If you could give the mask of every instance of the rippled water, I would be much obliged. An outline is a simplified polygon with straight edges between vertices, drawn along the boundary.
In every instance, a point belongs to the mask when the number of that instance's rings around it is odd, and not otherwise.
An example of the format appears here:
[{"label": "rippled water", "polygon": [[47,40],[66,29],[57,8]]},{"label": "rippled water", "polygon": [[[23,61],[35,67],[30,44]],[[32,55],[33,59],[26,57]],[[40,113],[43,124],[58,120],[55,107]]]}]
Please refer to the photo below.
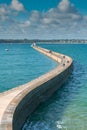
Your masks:
[{"label": "rippled water", "polygon": [[[39,106],[35,112],[27,119],[22,130],[87,130],[87,45],[77,45],[68,45],[70,44],[65,45],[61,44],[56,45],[46,44],[48,45],[43,44],[45,45],[39,45],[41,46],[51,50],[53,50],[57,52],[63,53],[70,56],[74,59],[74,68],[73,72],[70,77],[64,85],[47,101]],[[56,66],[56,63],[51,60],[45,56],[32,49],[29,44],[0,44],[0,92],[4,91],[27,82],[45,73],[50,70]],[[9,51],[4,50],[8,47]]]},{"label": "rippled water", "polygon": [[[0,92],[4,91],[17,86],[25,83],[28,82],[33,79],[36,78],[41,75],[45,73],[50,70],[56,66],[56,63],[50,59],[34,50],[35,49],[31,48],[30,44],[0,44]],[[8,49],[8,51],[5,50]]]},{"label": "rippled water", "polygon": [[41,46],[49,49],[52,50],[63,53],[70,56],[74,59],[74,69],[72,74],[66,83],[62,86],[60,90],[59,90],[47,101],[39,106],[35,112],[28,118],[22,130],[87,130],[87,45],[72,45],[74,44],[70,45],[69,44],[65,45],[61,44],[63,45],[41,45]]}]

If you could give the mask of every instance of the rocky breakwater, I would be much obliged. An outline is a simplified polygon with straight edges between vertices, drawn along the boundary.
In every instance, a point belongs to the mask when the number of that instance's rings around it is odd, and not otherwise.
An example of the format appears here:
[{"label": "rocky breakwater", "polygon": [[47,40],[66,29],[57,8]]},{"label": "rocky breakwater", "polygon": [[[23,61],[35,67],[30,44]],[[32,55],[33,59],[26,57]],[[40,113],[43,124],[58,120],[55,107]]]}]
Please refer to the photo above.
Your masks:
[{"label": "rocky breakwater", "polygon": [[53,52],[53,51],[42,48],[35,45],[33,48],[40,52],[49,57],[55,61],[58,62],[58,66],[54,69],[47,73],[28,83],[15,88],[0,94],[0,130],[21,130],[22,127],[27,117],[36,109],[39,104],[49,98],[57,89],[61,87],[66,80],[70,75],[72,71],[73,66],[73,62],[72,58],[69,57],[59,53]]}]

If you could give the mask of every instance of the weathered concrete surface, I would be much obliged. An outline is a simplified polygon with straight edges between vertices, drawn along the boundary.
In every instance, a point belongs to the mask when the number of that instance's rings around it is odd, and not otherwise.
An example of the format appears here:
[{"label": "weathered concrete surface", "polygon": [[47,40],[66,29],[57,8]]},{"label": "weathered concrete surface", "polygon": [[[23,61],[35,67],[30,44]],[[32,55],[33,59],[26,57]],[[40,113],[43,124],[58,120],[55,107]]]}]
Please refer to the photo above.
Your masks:
[{"label": "weathered concrete surface", "polygon": [[71,58],[67,56],[62,55],[62,54],[51,51],[35,46],[33,46],[33,48],[42,53],[46,55],[54,60],[59,63],[60,63],[56,68],[46,74],[45,74],[34,80],[28,83],[18,87],[10,90],[6,92],[0,94],[0,130],[20,130],[24,123],[27,116],[31,114],[36,108],[39,104],[47,99],[63,84],[70,74],[72,70],[72,64],[73,62]]}]

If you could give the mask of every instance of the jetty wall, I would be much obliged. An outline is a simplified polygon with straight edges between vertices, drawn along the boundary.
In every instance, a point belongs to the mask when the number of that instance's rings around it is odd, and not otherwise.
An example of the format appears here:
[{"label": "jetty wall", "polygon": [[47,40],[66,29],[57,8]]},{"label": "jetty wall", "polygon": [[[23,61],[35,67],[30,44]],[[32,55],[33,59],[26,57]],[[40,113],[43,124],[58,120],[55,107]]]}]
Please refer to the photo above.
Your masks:
[{"label": "jetty wall", "polygon": [[[73,66],[73,62],[72,58],[69,57],[59,53],[54,52],[50,50],[45,49],[37,46],[33,46],[33,48],[40,52],[49,57],[55,61],[58,62],[58,66],[54,69],[47,73],[28,83],[19,87],[16,88],[8,91],[9,92],[2,93],[2,99],[6,100],[5,98],[7,93],[8,97],[8,101],[7,106],[5,106],[4,112],[3,112],[0,125],[0,130],[21,130],[22,127],[25,122],[26,118],[35,110],[40,103],[45,101],[46,100],[58,89],[59,89],[70,75],[72,71]],[[12,95],[11,97],[11,93],[13,93]]]}]

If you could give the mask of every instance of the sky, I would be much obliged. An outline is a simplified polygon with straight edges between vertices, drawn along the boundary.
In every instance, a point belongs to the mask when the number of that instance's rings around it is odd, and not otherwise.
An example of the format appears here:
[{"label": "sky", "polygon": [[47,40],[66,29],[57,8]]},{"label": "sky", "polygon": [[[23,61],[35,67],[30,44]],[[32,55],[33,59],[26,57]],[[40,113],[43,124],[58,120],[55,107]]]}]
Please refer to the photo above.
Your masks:
[{"label": "sky", "polygon": [[43,0],[1,0],[0,3],[0,39],[87,39],[87,0]]}]

